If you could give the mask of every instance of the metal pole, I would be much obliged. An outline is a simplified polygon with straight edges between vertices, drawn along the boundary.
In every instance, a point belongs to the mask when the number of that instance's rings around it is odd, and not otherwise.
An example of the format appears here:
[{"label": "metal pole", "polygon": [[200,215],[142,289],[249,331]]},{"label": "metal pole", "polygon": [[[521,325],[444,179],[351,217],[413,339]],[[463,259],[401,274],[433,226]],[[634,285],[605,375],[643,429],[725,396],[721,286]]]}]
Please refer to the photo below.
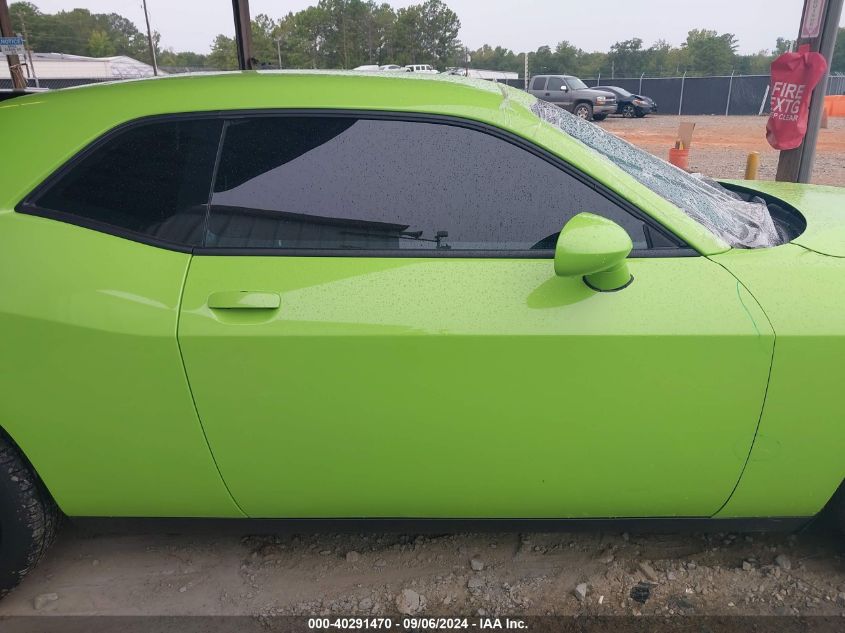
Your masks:
[{"label": "metal pole", "polygon": [[727,98],[726,108],[725,112],[725,116],[729,116],[729,112],[732,90],[732,85],[734,77],[735,72],[732,68],[732,72],[730,80]]},{"label": "metal pole", "polygon": [[280,47],[281,39],[279,38],[275,40],[277,45],[278,59],[278,64],[280,70],[282,68],[282,64],[281,49]]},{"label": "metal pole", "polygon": [[40,83],[37,76],[32,55],[32,50],[29,44],[28,34],[23,14],[21,14],[21,24],[26,52],[30,71],[35,82],[35,87],[40,89]]},{"label": "metal pole", "polygon": [[529,89],[529,52],[526,52],[524,62],[524,77],[525,91],[527,92]]},{"label": "metal pole", "polygon": [[[827,60],[828,70],[811,95],[807,132],[801,145],[796,149],[781,151],[776,176],[777,181],[808,183],[812,177],[817,141],[822,117],[830,64],[833,54],[844,0],[806,0],[798,38],[796,42],[796,49],[803,44],[809,44],[812,51],[820,52]],[[803,37],[805,22],[812,11],[823,11],[819,32],[817,37]]]},{"label": "metal pole", "polygon": [[641,75],[639,83],[639,95],[642,96],[642,88],[643,78],[645,73],[643,72]]},{"label": "metal pole", "polygon": [[154,76],[158,75],[157,61],[156,59],[155,50],[147,7],[147,1],[143,0],[143,8],[145,16],[149,53],[150,53]]},{"label": "metal pole", "polygon": [[235,28],[237,54],[238,58],[238,65],[241,70],[250,70],[254,68],[255,60],[252,53],[251,22],[248,0],[232,0]]},{"label": "metal pole", "polygon": [[770,85],[767,85],[760,107],[758,114],[759,116],[763,115],[768,99],[770,89]]},{"label": "metal pole", "polygon": [[[6,58],[13,84],[14,90],[24,90],[27,86],[26,80],[22,72],[20,60],[18,55],[7,55]],[[15,35],[12,29],[11,19],[8,7],[7,0],[0,0],[0,36],[7,37],[14,37]]]},{"label": "metal pole", "polygon": [[679,108],[678,115],[680,116],[682,113],[682,109],[684,93],[685,81],[687,71],[685,70],[682,80],[680,96]]}]

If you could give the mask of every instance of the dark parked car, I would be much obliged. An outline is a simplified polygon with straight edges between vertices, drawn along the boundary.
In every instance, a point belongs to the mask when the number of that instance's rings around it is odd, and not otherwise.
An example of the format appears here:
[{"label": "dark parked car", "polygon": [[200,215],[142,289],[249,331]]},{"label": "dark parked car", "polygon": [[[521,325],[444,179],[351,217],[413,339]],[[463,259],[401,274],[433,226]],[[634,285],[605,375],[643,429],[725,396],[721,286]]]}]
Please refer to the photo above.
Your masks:
[{"label": "dark parked car", "polygon": [[633,94],[623,88],[616,86],[598,86],[595,88],[615,95],[617,99],[617,109],[616,113],[631,118],[635,117],[642,118],[648,114],[657,112],[657,104],[650,97]]}]

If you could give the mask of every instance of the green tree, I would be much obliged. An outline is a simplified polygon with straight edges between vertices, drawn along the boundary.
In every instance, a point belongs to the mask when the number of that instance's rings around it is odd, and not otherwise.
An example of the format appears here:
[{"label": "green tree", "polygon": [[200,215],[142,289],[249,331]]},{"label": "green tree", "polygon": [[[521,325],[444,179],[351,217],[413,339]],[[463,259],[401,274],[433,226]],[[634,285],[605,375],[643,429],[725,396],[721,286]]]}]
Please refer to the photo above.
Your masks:
[{"label": "green tree", "polygon": [[515,54],[512,50],[497,46],[494,48],[486,44],[480,48],[470,52],[473,66],[479,68],[490,70],[517,72],[523,72],[524,59],[522,55]]},{"label": "green tree", "polygon": [[116,47],[105,31],[99,30],[93,30],[88,40],[87,51],[88,55],[95,57],[107,57],[115,55],[116,51]]},{"label": "green tree", "polygon": [[221,34],[214,39],[211,51],[207,58],[207,64],[209,68],[219,70],[232,70],[238,68],[237,51],[234,39]]},{"label": "green tree", "polygon": [[[38,52],[60,52],[69,54],[101,56],[116,55],[125,55],[150,63],[150,59],[146,36],[128,19],[115,13],[105,14],[96,14],[84,9],[77,9],[50,14],[43,13],[31,2],[15,2],[10,6],[13,28],[22,32],[24,23],[29,36],[29,45]],[[158,33],[154,33],[154,44],[157,49],[160,37]]]},{"label": "green tree", "polygon": [[461,23],[456,13],[440,0],[428,0],[420,5],[421,29],[420,35],[424,51],[433,65],[441,67],[458,59],[463,48],[458,38]]},{"label": "green tree", "polygon": [[185,70],[202,69],[207,67],[208,63],[207,55],[200,54],[193,52],[176,52],[171,49],[165,49],[158,56],[158,64],[166,69],[179,70]]},{"label": "green tree", "polygon": [[776,41],[776,45],[774,51],[774,55],[778,56],[787,52],[791,51],[795,41],[787,39],[783,37],[778,37]]},{"label": "green tree", "polygon": [[607,60],[612,66],[615,76],[624,77],[631,77],[637,75],[643,72],[646,52],[643,48],[643,41],[640,37],[614,43],[610,48],[610,52],[607,56]]},{"label": "green tree", "polygon": [[712,30],[706,30],[694,29],[689,32],[686,42],[682,46],[686,68],[689,72],[705,75],[717,75],[730,73],[735,64],[738,44],[734,35],[727,33],[721,35]]}]

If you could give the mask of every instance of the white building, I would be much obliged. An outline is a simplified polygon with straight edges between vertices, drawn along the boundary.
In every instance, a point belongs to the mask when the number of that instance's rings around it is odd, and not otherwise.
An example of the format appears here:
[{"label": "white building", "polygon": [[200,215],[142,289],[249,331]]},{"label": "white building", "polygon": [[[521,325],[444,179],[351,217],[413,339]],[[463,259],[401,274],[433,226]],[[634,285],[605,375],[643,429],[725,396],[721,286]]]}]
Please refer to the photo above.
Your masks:
[{"label": "white building", "polygon": [[[126,56],[118,56],[98,58],[56,53],[32,53],[32,58],[35,74],[39,80],[56,79],[72,79],[111,80],[137,78],[153,76],[153,69],[151,65],[147,64]],[[0,79],[10,79],[8,64],[5,56],[0,56]],[[32,69],[25,68],[24,72],[29,79],[33,78]],[[21,58],[21,62],[28,62],[28,59]]]}]

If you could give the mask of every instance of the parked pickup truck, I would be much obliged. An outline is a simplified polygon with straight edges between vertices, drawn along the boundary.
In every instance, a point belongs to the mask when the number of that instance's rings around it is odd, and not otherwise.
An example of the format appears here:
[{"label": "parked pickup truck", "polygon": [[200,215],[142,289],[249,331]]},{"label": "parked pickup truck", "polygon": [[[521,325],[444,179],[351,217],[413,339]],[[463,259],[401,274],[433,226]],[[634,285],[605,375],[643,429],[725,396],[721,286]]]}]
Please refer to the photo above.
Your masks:
[{"label": "parked pickup truck", "polygon": [[609,114],[617,112],[617,101],[615,96],[608,92],[589,88],[577,77],[566,75],[537,75],[532,80],[529,92],[540,99],[550,102],[561,107],[586,120],[604,120]]}]

